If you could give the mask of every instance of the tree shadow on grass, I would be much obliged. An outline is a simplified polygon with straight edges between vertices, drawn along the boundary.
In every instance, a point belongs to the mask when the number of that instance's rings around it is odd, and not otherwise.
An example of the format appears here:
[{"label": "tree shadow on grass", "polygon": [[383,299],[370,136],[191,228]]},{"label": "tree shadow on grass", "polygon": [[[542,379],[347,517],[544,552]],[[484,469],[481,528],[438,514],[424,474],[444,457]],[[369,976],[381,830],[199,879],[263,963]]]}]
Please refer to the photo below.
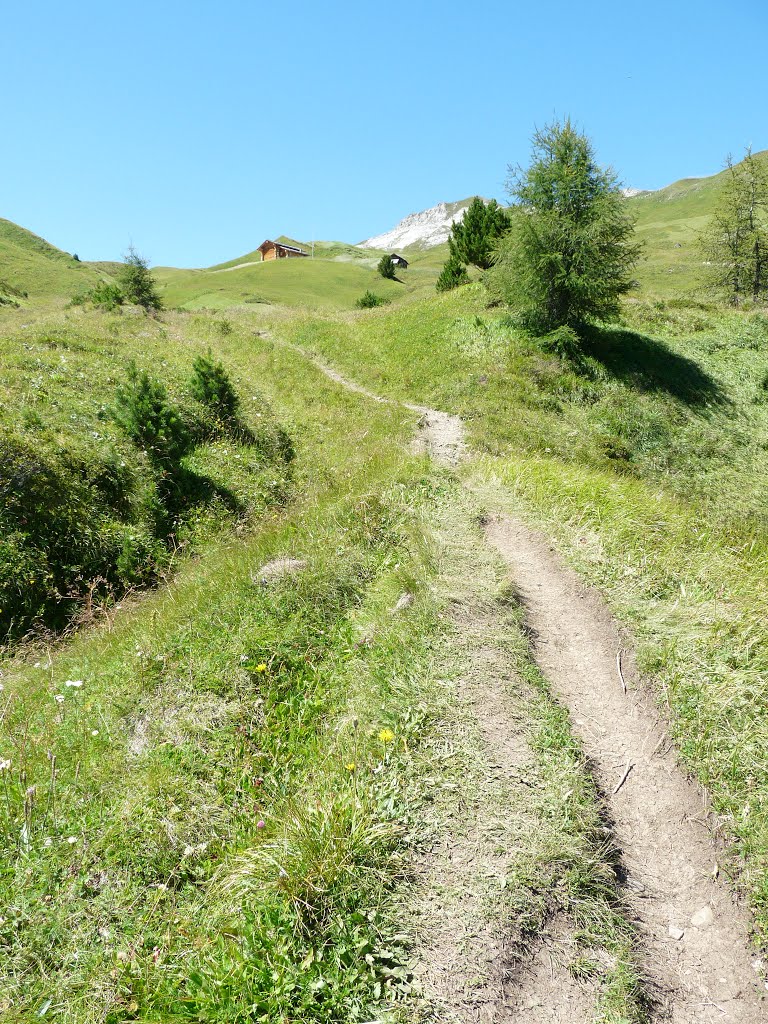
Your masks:
[{"label": "tree shadow on grass", "polygon": [[160,501],[157,518],[157,532],[159,536],[172,536],[177,523],[194,508],[209,505],[218,502],[234,515],[242,515],[245,509],[243,505],[234,493],[205,476],[179,465],[174,472],[165,476],[158,487],[158,492]]},{"label": "tree shadow on grass", "polygon": [[592,325],[582,330],[583,354],[599,363],[609,374],[638,391],[664,392],[692,407],[700,407],[731,404],[721,385],[693,360],[674,351],[661,341],[633,331],[615,327],[597,327]]}]

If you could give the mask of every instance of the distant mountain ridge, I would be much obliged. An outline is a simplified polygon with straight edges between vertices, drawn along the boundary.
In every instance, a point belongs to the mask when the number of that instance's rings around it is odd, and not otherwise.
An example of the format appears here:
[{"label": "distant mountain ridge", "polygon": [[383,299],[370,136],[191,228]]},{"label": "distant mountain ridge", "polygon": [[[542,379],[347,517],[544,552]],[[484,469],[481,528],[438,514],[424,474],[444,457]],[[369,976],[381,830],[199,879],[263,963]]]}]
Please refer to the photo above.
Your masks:
[{"label": "distant mountain ridge", "polygon": [[462,220],[467,209],[472,201],[471,197],[456,202],[448,203],[442,202],[426,210],[408,215],[389,231],[372,237],[357,244],[362,248],[381,249],[394,249],[411,247],[430,248],[444,243],[449,237],[452,224]]}]

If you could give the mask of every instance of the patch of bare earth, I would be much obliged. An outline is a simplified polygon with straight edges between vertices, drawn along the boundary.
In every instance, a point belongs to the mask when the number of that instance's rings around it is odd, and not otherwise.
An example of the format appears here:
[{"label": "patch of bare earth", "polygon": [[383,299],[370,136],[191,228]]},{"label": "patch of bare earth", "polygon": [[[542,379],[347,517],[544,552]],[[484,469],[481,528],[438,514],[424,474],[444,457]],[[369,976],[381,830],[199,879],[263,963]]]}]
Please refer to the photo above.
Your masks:
[{"label": "patch of bare earth", "polygon": [[580,739],[605,797],[626,872],[626,895],[647,951],[646,971],[662,1015],[676,1024],[710,1021],[756,1024],[768,1017],[768,1005],[747,948],[748,914],[716,875],[718,854],[703,793],[683,775],[651,699],[626,657],[620,673],[617,657],[623,642],[601,597],[584,587],[575,574],[563,566],[545,539],[514,520],[498,517],[487,523],[487,539],[505,560],[525,608],[537,663],[570,711],[573,730]]},{"label": "patch of bare earth", "polygon": [[592,1019],[597,993],[594,984],[576,981],[567,970],[575,955],[575,940],[564,918],[552,921],[534,943],[523,949],[518,935],[512,931],[504,894],[511,858],[536,826],[531,793],[531,756],[525,737],[530,725],[524,712],[525,696],[519,679],[511,671],[509,654],[497,643],[501,624],[491,564],[453,536],[439,538],[451,551],[451,564],[456,568],[450,600],[450,636],[440,659],[449,671],[462,664],[454,685],[461,725],[445,742],[447,749],[462,743],[467,766],[454,796],[435,808],[434,841],[417,859],[415,890],[410,893],[411,913],[409,927],[416,940],[415,984],[430,1019],[453,1024],[490,1024],[512,1021],[522,1024],[585,1024]]}]

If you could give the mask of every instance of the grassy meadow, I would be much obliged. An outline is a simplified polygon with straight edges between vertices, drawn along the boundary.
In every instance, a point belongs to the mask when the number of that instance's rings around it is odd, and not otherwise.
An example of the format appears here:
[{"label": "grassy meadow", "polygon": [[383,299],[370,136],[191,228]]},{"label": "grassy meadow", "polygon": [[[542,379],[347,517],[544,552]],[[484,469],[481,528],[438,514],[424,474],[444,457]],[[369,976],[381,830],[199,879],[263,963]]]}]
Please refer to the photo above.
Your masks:
[{"label": "grassy meadow", "polygon": [[[479,530],[486,511],[508,511],[546,531],[584,578],[598,586],[632,637],[686,768],[708,788],[725,850],[719,868],[751,902],[756,949],[768,949],[768,608],[768,469],[768,316],[761,310],[732,311],[693,296],[701,278],[691,241],[717,190],[717,178],[688,181],[632,200],[649,257],[619,322],[589,331],[579,354],[563,354],[520,332],[506,310],[490,304],[480,280],[443,296],[433,290],[447,247],[415,252],[401,281],[385,282],[374,269],[380,255],[335,242],[317,243],[316,258],[255,264],[253,252],[206,270],[157,269],[165,311],[155,318],[128,307],[108,313],[68,304],[73,295],[116,272],[112,264],[81,264],[7,221],[0,226],[0,477],[4,501],[0,549],[0,830],[0,1017],[15,1024],[44,1018],[71,1024],[172,1021],[414,1024],[440,1017],[413,986],[415,866],[460,822],[485,821],[506,858],[500,878],[480,878],[481,914],[499,915],[519,959],[532,935],[562,914],[576,933],[571,974],[596,984],[595,1022],[640,1024],[649,1017],[637,936],[625,910],[599,793],[564,711],[534,663],[523,616]],[[524,785],[498,782],[479,728],[459,698],[462,682],[481,672],[491,649],[531,756]],[[173,467],[128,437],[114,414],[132,362],[159,382],[185,432],[186,446]],[[455,474],[411,453],[416,414],[348,391],[321,374],[303,350],[380,395],[456,413],[465,423],[470,457]],[[225,367],[241,401],[236,423],[214,416],[194,394],[194,361],[208,353]],[[391,301],[375,310],[353,309],[366,289]]]},{"label": "grassy meadow", "polygon": [[[184,559],[165,588],[105,609],[102,620],[58,647],[47,642],[9,653],[3,668],[2,819],[2,1009],[5,1020],[109,1021],[156,1019],[298,1020],[365,1019],[364,1007],[406,988],[395,921],[386,913],[385,891],[400,862],[410,799],[404,791],[410,747],[423,729],[425,693],[412,681],[426,672],[432,602],[407,617],[393,618],[390,610],[403,590],[420,593],[428,559],[411,508],[431,487],[421,461],[405,459],[396,441],[410,431],[410,418],[387,406],[371,411],[296,357],[249,332],[221,334],[221,319],[186,319],[123,334],[119,342],[137,358],[159,360],[153,345],[168,347],[167,331],[174,333],[174,371],[186,361],[186,347],[214,345],[243,385],[271,403],[295,440],[297,453],[289,502],[244,526],[220,524],[196,557]],[[114,341],[107,324],[78,316],[67,320],[69,335],[90,336],[90,362],[111,365]],[[285,575],[264,566],[286,556],[297,562]],[[230,455],[220,472],[237,474]]]}]

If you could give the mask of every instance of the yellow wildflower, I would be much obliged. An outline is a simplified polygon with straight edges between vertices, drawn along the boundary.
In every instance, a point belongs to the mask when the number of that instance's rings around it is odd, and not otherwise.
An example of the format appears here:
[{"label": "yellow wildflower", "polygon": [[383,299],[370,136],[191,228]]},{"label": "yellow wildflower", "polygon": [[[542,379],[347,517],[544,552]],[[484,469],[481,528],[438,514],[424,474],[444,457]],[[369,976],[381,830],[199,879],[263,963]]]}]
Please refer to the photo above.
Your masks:
[{"label": "yellow wildflower", "polygon": [[378,736],[379,741],[385,744],[393,741],[395,737],[393,731],[388,728],[384,728],[379,731]]},{"label": "yellow wildflower", "polygon": [[351,772],[355,771],[356,767],[356,763],[354,762],[349,762],[345,764],[346,771],[347,770]]},{"label": "yellow wildflower", "polygon": [[263,673],[267,671],[267,667],[266,663],[260,663],[255,667],[255,671],[259,673]]}]

